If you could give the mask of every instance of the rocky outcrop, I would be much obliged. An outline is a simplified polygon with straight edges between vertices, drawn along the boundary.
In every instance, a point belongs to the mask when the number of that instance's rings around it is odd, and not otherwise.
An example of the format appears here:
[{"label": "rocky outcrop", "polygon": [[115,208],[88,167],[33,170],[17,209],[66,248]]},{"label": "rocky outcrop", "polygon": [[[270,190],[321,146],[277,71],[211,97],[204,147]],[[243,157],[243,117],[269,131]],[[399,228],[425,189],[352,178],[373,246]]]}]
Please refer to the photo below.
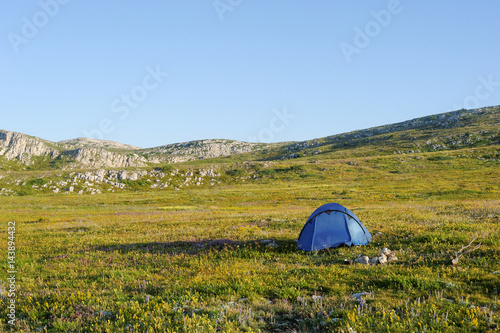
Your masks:
[{"label": "rocky outcrop", "polygon": [[[30,165],[34,163],[34,157],[45,157],[50,160],[54,160],[62,157],[66,158],[67,163],[65,167],[87,167],[91,168],[110,167],[114,168],[146,166],[147,159],[132,152],[138,147],[123,145],[109,141],[95,142],[100,140],[87,139],[83,141],[78,139],[65,141],[63,144],[52,142],[20,133],[7,131],[0,131],[0,155],[9,160],[17,160],[23,164]],[[126,147],[134,147],[125,154],[112,151],[102,148],[97,148],[106,146],[110,149],[123,149]],[[74,147],[80,140],[85,147]],[[66,150],[70,147],[77,148],[70,150]]]},{"label": "rocky outcrop", "polygon": [[65,152],[64,154],[73,158],[76,164],[85,167],[97,168],[104,167],[119,167],[117,168],[132,167],[145,166],[148,161],[147,159],[136,154],[125,155],[108,151],[104,149],[92,148],[79,148],[74,150]]},{"label": "rocky outcrop", "polygon": [[251,143],[231,140],[213,139],[208,139],[206,140],[202,140],[179,143],[172,144],[145,150],[143,151],[147,154],[156,154],[165,155],[166,161],[170,163],[174,163],[200,159],[212,158],[237,154],[245,153],[261,149],[266,146],[270,146],[267,144]]},{"label": "rocky outcrop", "polygon": [[58,156],[61,153],[56,149],[49,146],[49,142],[38,138],[29,136],[21,133],[6,131],[0,131],[0,156],[4,157],[8,160],[16,159],[27,165],[33,164],[32,156],[49,156],[53,158]]},{"label": "rocky outcrop", "polygon": [[[34,157],[45,157],[50,160],[54,160],[62,157],[66,158],[67,163],[65,167],[88,167],[93,168],[108,167],[117,168],[146,166],[147,159],[132,152],[140,148],[111,142],[91,139],[78,139],[65,141],[61,143],[52,142],[20,133],[8,131],[0,131],[0,155],[7,160],[17,160],[23,164],[30,165],[34,163]],[[106,147],[109,149],[122,149],[129,148],[126,154],[116,152],[98,147]],[[81,143],[84,147],[77,147]],[[69,150],[66,148],[76,148]]]}]

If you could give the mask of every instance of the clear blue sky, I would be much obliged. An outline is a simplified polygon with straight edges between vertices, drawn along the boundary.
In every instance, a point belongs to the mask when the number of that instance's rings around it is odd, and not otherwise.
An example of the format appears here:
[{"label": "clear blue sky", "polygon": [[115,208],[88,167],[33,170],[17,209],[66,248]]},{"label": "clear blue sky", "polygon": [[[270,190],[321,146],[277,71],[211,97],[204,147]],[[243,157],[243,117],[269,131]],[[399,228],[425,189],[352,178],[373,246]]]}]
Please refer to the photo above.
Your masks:
[{"label": "clear blue sky", "polygon": [[[428,1],[414,0],[388,1],[280,0],[152,1],[43,0],[39,1],[0,1],[0,128],[25,133],[55,141],[91,135],[143,147],[207,138],[266,141],[305,140],[457,109],[500,104],[500,2],[496,0],[474,1]],[[275,114],[290,114],[284,120]]]}]

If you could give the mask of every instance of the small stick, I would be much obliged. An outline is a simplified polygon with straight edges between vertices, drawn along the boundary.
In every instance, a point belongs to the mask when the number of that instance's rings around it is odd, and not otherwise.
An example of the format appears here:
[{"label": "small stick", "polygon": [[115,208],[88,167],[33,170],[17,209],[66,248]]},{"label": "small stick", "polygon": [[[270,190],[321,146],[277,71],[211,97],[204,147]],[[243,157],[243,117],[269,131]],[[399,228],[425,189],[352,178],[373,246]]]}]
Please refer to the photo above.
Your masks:
[{"label": "small stick", "polygon": [[455,258],[451,257],[452,268],[453,266],[454,268],[456,264],[457,265],[460,258],[461,257],[466,254],[471,252],[479,248],[482,244],[481,242],[474,247],[464,252],[463,251],[471,246],[474,241],[475,241],[477,237],[474,237],[471,241],[467,246],[462,246],[459,250],[455,252]]}]

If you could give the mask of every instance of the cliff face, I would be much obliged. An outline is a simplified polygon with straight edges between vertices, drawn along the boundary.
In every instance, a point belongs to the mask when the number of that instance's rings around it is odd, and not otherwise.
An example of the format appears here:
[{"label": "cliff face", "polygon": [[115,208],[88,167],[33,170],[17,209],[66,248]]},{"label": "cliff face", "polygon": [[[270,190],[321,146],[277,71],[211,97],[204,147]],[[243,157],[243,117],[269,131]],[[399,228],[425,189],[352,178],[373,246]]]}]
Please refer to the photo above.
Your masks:
[{"label": "cliff face", "polygon": [[49,156],[53,158],[57,157],[59,154],[58,150],[50,147],[47,141],[34,137],[29,136],[21,133],[5,131],[0,131],[0,156],[4,157],[8,160],[16,159],[24,164],[29,165],[33,163],[32,158],[34,156]]},{"label": "cliff face", "polygon": [[[28,166],[34,163],[34,157],[44,157],[50,161],[63,157],[68,160],[67,167],[88,167],[92,168],[107,167],[117,168],[126,167],[145,166],[147,161],[145,158],[133,153],[119,153],[90,145],[85,139],[83,147],[79,147],[78,141],[59,143],[52,142],[20,133],[7,131],[0,131],[0,155],[7,160],[16,160]],[[111,145],[115,149],[122,148],[126,145]],[[133,146],[126,146],[127,149]],[[130,151],[138,148],[134,147]]]}]

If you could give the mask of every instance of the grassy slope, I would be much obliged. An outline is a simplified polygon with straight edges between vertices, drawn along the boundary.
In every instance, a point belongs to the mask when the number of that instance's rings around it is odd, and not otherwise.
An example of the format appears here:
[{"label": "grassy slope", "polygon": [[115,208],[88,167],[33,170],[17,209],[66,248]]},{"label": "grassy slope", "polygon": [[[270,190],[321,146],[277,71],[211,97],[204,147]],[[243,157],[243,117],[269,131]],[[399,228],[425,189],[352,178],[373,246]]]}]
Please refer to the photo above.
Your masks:
[{"label": "grassy slope", "polygon": [[424,117],[401,123],[387,125],[335,135],[328,137],[300,142],[281,143],[276,147],[269,147],[261,151],[193,162],[187,162],[184,164],[229,163],[245,161],[256,161],[293,159],[302,157],[311,160],[337,158],[360,157],[367,157],[376,155],[401,154],[412,154],[416,152],[427,152],[456,150],[471,147],[486,147],[500,144],[500,106],[496,106],[478,110],[462,110]]},{"label": "grassy slope", "polygon": [[[160,332],[263,331],[334,332],[351,327],[359,332],[420,331],[424,330],[481,332],[500,329],[500,312],[496,301],[500,277],[492,272],[500,270],[499,200],[500,196],[498,146],[441,152],[363,157],[344,149],[340,154],[333,149],[329,154],[275,163],[270,174],[254,181],[232,180],[229,176],[215,188],[195,187],[179,190],[153,190],[96,195],[54,194],[1,197],[0,213],[5,227],[7,221],[17,221],[18,305],[19,331],[34,331],[45,326],[50,331],[119,331]],[[326,202],[339,202],[354,211],[373,233],[381,232],[368,247],[333,249],[316,253],[297,253],[295,240],[307,216],[318,206]],[[383,246],[395,250],[399,260],[386,266],[344,266],[343,259],[353,259],[361,252],[374,257]],[[475,237],[484,244],[481,248],[463,257],[455,269],[450,266],[450,255]],[[351,298],[351,293],[371,291],[362,306]],[[267,247],[260,240],[275,239],[278,248]],[[229,164],[226,168],[246,168],[241,164]],[[0,246],[7,249],[6,232]],[[0,323],[5,330],[5,309]],[[0,273],[5,287],[6,270]],[[401,149],[394,142],[389,150]],[[2,310],[7,300],[2,298]]]}]

